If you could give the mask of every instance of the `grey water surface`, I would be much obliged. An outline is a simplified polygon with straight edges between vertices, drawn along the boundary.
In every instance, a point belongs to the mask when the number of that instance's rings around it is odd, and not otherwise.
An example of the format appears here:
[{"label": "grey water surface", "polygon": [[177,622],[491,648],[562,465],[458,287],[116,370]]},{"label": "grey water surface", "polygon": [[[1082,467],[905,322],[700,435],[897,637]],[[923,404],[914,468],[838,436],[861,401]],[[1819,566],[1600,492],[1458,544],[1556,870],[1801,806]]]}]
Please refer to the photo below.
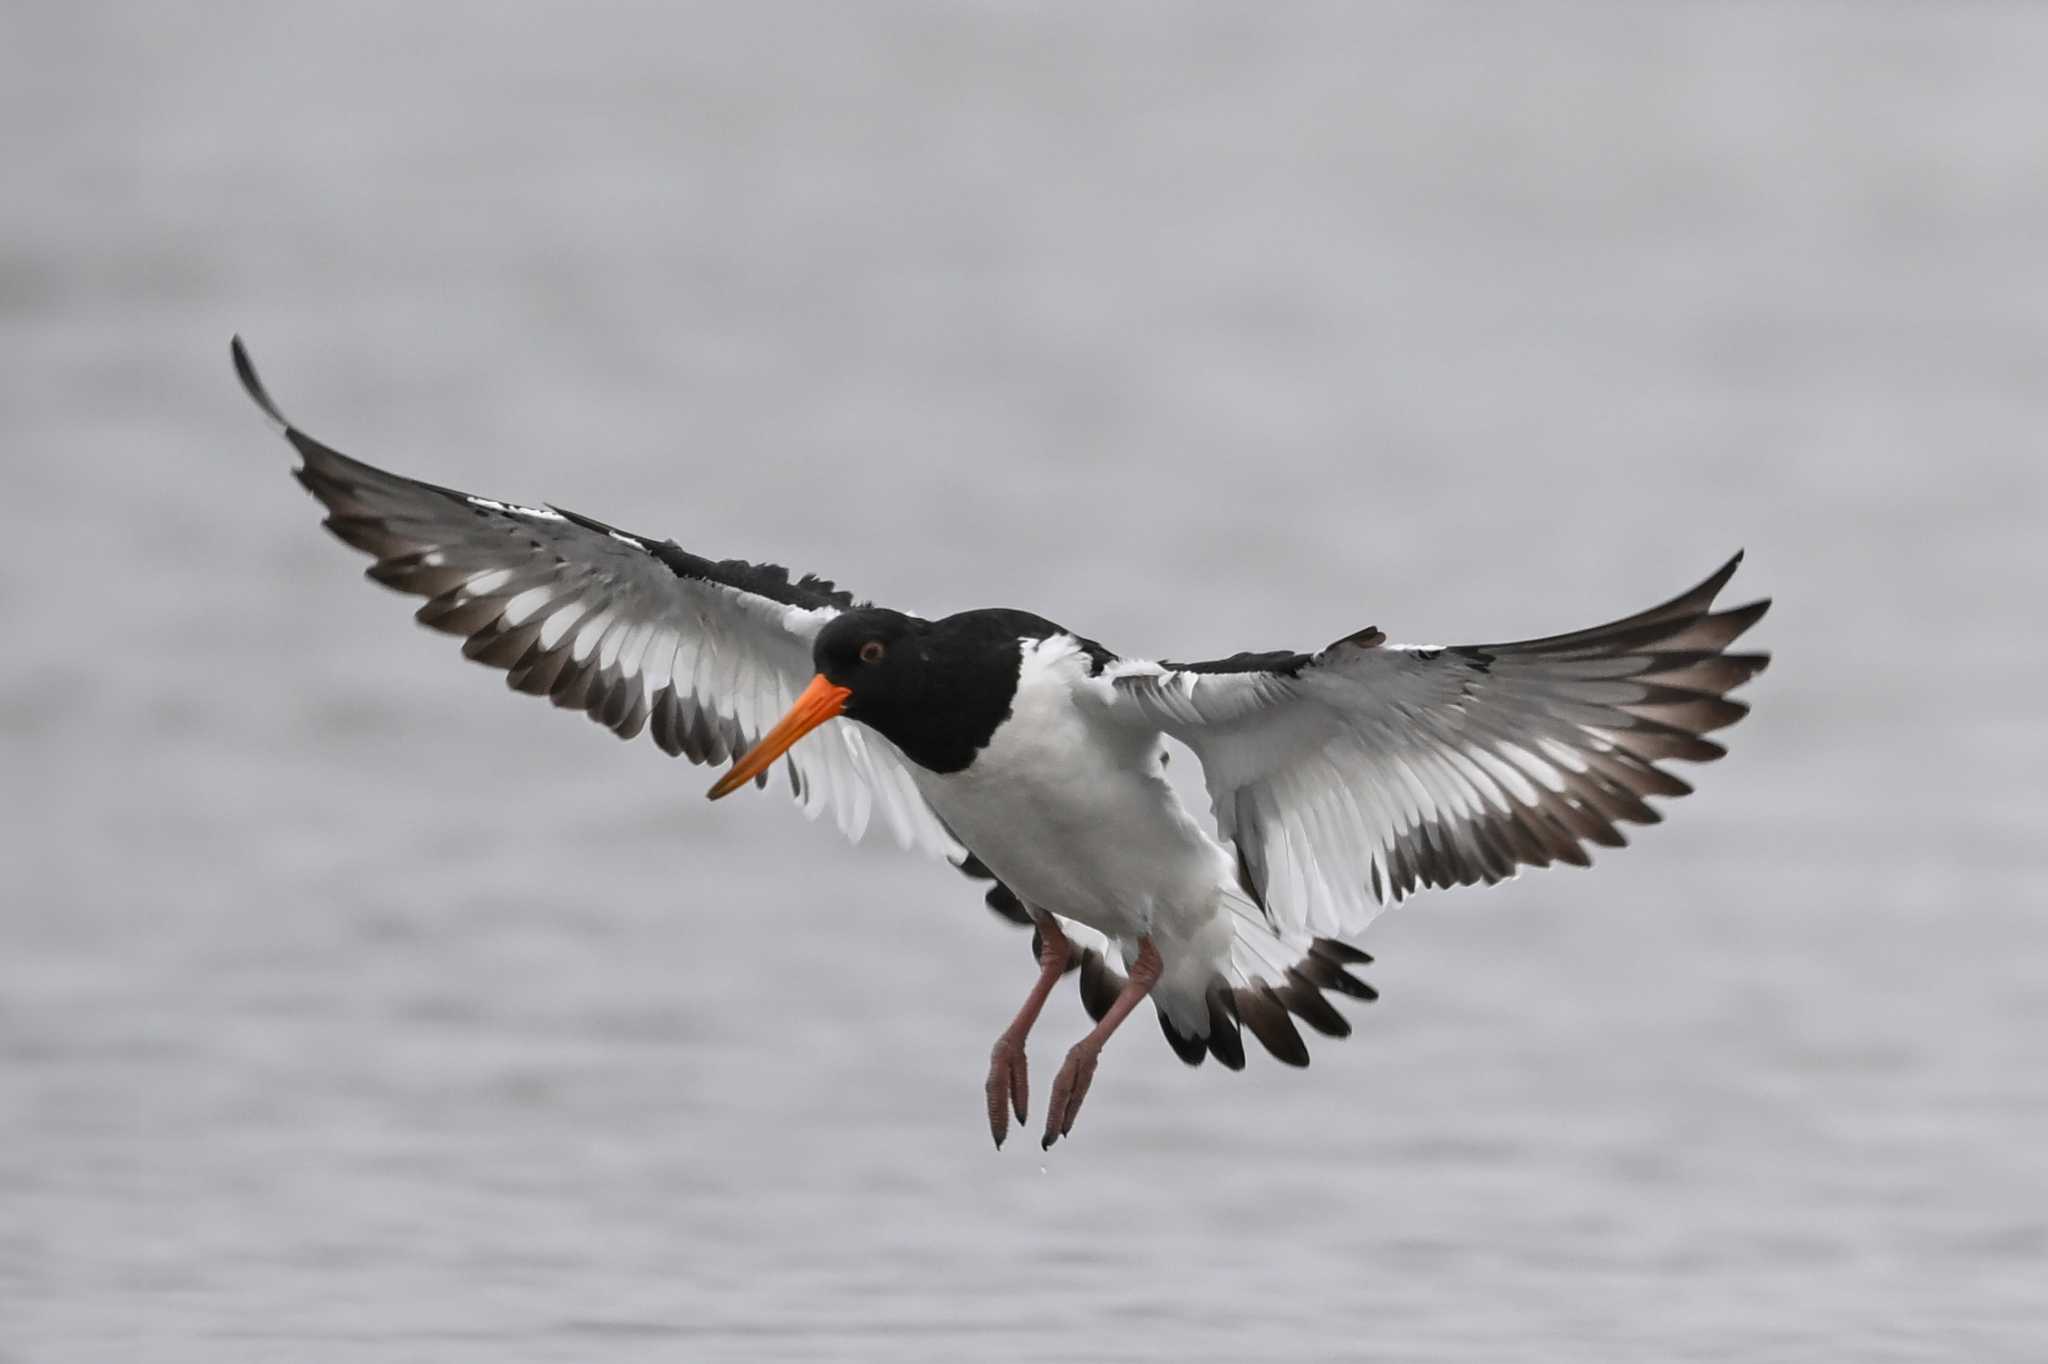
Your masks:
[{"label": "grey water surface", "polygon": [[[2048,9],[2033,4],[320,5],[13,3],[0,23],[0,445],[7,512],[0,585],[0,1360],[2032,1360],[2048,1358],[2048,642]],[[955,872],[807,825],[777,793],[706,805],[707,774],[514,695],[357,575],[228,370],[230,332],[244,332],[285,409],[340,448],[444,484],[571,507],[711,553],[780,558],[909,609],[1026,605],[1136,655],[1315,645],[1370,623],[1405,641],[1507,639],[1594,624],[1676,592],[1746,545],[1731,599],[1777,597],[1756,641],[1777,654],[1724,761],[1629,850],[1494,889],[1422,896],[1367,933],[1383,998],[1306,1071],[1182,1069],[1145,1019],[1114,1043],[1071,1143],[991,1150],[979,1103],[988,1049],[1031,977],[1026,945]],[[1039,1094],[1084,1017],[1063,991],[1034,1049]]]}]

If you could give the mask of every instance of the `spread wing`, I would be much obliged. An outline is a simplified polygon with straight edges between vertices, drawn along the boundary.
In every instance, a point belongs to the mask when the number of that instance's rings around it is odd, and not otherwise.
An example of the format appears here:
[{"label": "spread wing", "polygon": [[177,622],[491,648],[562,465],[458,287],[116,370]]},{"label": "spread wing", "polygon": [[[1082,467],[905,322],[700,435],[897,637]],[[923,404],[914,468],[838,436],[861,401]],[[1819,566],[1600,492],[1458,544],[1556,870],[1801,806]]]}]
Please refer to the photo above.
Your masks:
[{"label": "spread wing", "polygon": [[[329,510],[324,524],[341,540],[373,557],[369,578],[426,600],[415,617],[435,629],[464,638],[464,656],[504,671],[510,687],[586,714],[624,739],[648,732],[663,750],[698,763],[724,763],[742,753],[785,711],[812,675],[811,643],[824,624],[855,602],[830,582],[738,560],[714,561],[565,510],[515,505],[395,475],[343,455],[295,428],[269,399],[238,337],[232,347],[237,373],[252,399],[281,429],[303,460],[295,475]],[[814,818],[829,806],[846,835],[859,839],[877,809],[901,844],[958,859],[962,851],[914,787],[906,762],[886,739],[847,720],[834,720],[786,756],[786,771],[804,811]]]},{"label": "spread wing", "polygon": [[1202,762],[1221,834],[1237,845],[1243,879],[1280,927],[1336,936],[1358,932],[1384,907],[1417,887],[1500,882],[1523,865],[1588,864],[1587,844],[1624,845],[1621,823],[1649,824],[1662,818],[1645,798],[1684,795],[1692,788],[1661,765],[1669,760],[1710,761],[1726,750],[1703,735],[1733,723],[1749,709],[1725,694],[1766,667],[1767,654],[1729,654],[1728,646],[1765,615],[1768,600],[1717,612],[1713,603],[1741,560],[1740,554],[1692,591],[1626,619],[1574,633],[1513,643],[1439,648],[1388,645],[1378,630],[1360,631],[1315,654],[1263,654],[1192,664],[1119,662],[1105,671],[1110,712],[1179,738]]}]

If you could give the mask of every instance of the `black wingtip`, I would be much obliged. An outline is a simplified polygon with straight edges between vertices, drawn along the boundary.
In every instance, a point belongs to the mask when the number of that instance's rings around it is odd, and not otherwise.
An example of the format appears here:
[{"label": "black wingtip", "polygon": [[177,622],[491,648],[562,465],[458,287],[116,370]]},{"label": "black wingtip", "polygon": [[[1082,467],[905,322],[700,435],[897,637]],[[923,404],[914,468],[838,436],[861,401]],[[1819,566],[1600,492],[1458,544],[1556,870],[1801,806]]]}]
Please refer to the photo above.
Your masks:
[{"label": "black wingtip", "polygon": [[1742,562],[1746,551],[1739,547],[1730,558],[1715,572],[1685,596],[1697,598],[1709,605],[1732,577]]},{"label": "black wingtip", "polygon": [[237,375],[248,396],[271,420],[280,430],[289,433],[293,427],[269,395],[257,373],[242,338],[236,333],[231,339],[231,355]]}]

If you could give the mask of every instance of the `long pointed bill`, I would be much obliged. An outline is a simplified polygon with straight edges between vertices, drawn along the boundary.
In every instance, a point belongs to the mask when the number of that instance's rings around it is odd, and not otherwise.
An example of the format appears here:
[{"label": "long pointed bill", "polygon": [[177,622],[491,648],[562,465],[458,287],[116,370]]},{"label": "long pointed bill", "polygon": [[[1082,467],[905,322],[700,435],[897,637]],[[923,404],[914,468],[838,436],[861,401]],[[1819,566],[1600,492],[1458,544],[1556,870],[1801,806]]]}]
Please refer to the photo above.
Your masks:
[{"label": "long pointed bill", "polygon": [[815,677],[784,717],[709,790],[708,799],[717,800],[738,789],[765,771],[801,738],[815,728],[840,714],[851,690],[829,682],[822,674]]}]

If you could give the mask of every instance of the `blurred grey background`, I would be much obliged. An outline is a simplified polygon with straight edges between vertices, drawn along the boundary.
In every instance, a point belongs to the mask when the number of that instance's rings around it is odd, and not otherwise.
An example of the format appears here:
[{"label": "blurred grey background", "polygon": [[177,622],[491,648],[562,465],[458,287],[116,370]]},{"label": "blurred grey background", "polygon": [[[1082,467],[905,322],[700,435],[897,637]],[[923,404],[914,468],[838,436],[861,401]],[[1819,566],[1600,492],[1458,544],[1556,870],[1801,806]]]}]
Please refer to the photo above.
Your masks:
[{"label": "blurred grey background", "polygon": [[[2048,930],[2042,916],[2048,345],[2048,11],[2037,5],[107,5],[15,2],[0,17],[0,429],[8,502],[0,666],[0,1360],[823,1359],[1981,1360],[2039,1358],[2048,1334]],[[954,872],[809,826],[775,794],[707,807],[704,774],[512,694],[357,575],[230,375],[225,341],[240,330],[288,412],[345,450],[442,483],[573,507],[713,553],[776,557],[924,612],[1025,604],[1137,655],[1313,645],[1368,623],[1422,641],[1515,638],[1603,621],[1683,588],[1745,544],[1732,600],[1775,595],[1755,713],[1670,819],[1597,867],[1414,901],[1369,933],[1384,999],[1306,1072],[1183,1070],[1146,1022],[1116,1044],[1072,1145],[990,1150],[978,1094],[990,1043],[1031,977],[1026,946]],[[1064,991],[1035,1047],[1041,1089],[1082,1015]]]}]

